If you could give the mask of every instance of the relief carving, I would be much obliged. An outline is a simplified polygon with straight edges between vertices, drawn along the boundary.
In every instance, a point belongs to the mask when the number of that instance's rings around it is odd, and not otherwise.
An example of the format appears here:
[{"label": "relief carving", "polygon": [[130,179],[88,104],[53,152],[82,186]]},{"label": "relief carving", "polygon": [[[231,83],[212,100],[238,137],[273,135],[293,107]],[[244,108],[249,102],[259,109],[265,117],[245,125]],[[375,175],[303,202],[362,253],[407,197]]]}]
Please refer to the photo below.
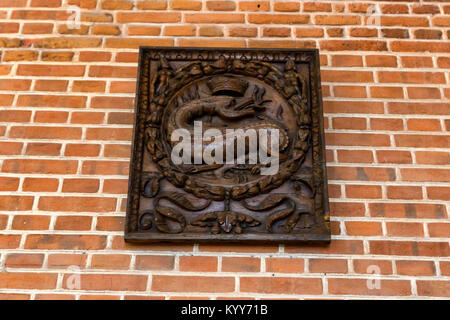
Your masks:
[{"label": "relief carving", "polygon": [[[135,129],[127,212],[126,241],[299,241],[328,242],[330,237],[325,168],[318,55],[316,50],[274,52],[269,50],[142,48],[139,66],[140,72],[137,97]],[[275,165],[263,159],[276,159]]]}]

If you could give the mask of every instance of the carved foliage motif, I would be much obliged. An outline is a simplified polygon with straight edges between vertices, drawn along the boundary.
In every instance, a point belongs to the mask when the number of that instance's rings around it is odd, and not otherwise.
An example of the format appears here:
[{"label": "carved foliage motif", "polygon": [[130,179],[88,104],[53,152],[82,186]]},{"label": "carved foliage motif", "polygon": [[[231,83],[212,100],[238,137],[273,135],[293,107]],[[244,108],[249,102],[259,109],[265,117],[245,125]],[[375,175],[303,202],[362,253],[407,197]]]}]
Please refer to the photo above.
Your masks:
[{"label": "carved foliage motif", "polygon": [[[126,241],[184,240],[211,241],[329,241],[329,221],[323,148],[323,136],[318,54],[315,50],[277,52],[265,50],[142,48],[139,66],[140,70],[136,109],[135,134],[131,167],[127,214]],[[182,129],[194,134],[193,124],[196,120],[203,122],[203,130],[214,128],[225,137],[228,129],[277,129],[280,133],[278,151],[267,150],[268,154],[279,153],[279,169],[273,174],[265,175],[260,172],[267,165],[242,163],[209,164],[201,161],[175,164],[170,157],[175,146],[171,138],[174,130]],[[250,147],[248,137],[244,137],[246,148]],[[205,143],[200,145],[203,151],[209,146]]]}]

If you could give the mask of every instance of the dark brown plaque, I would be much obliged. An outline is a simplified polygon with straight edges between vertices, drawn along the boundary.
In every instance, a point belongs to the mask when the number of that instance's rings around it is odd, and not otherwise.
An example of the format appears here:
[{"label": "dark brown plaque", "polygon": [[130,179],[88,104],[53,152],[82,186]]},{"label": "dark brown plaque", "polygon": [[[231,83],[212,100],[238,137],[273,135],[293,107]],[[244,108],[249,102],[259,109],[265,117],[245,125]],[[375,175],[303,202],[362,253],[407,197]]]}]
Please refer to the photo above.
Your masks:
[{"label": "dark brown plaque", "polygon": [[318,50],[306,50],[164,48],[142,47],[140,53],[134,133],[130,174],[125,239],[131,241],[256,242],[330,242],[329,214],[324,153],[323,121]]}]

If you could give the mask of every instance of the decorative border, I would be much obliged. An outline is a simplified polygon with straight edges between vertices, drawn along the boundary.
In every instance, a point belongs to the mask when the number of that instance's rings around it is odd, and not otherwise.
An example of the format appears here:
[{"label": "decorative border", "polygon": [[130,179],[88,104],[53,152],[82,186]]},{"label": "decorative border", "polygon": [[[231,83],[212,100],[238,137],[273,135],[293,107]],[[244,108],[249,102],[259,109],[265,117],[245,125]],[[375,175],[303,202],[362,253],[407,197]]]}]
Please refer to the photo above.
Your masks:
[{"label": "decorative border", "polygon": [[[318,49],[258,49],[208,48],[140,47],[139,58],[139,65],[135,107],[135,116],[133,132],[133,140],[130,169],[125,232],[125,240],[132,242],[181,241],[210,242],[214,241],[227,242],[315,242],[326,243],[330,241],[330,235],[328,195],[326,181],[325,146],[323,124],[321,120],[323,114],[319,66],[320,66]],[[329,234],[278,234],[274,235],[266,234],[221,234],[219,240],[217,235],[205,234],[192,236],[185,234],[159,234],[138,232],[138,224],[141,189],[141,180],[144,151],[145,121],[146,114],[149,103],[150,75],[151,60],[157,61],[162,54],[167,60],[208,61],[216,60],[221,56],[227,59],[260,60],[267,62],[285,62],[290,59],[298,63],[307,63],[309,67],[309,88],[310,108],[312,115],[312,138],[313,174],[315,194],[314,199],[314,213],[318,221],[322,220]]]}]

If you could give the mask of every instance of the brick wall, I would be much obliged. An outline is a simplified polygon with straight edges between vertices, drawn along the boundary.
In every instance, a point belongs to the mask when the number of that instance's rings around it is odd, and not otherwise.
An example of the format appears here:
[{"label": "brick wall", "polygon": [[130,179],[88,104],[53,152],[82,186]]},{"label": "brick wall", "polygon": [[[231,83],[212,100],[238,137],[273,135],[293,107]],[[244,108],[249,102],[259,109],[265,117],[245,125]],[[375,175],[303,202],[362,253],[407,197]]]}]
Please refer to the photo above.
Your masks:
[{"label": "brick wall", "polygon": [[[450,178],[449,161],[450,99],[450,4],[447,0],[349,1],[271,1],[61,0],[0,0],[0,298],[43,299],[135,298],[170,299],[191,297],[220,299],[233,297],[266,298],[450,297],[449,220]],[[137,60],[138,45],[268,47],[314,47],[320,49],[324,100],[327,157],[333,238],[329,247],[294,246],[161,244],[142,246],[123,243],[123,233]]]}]

